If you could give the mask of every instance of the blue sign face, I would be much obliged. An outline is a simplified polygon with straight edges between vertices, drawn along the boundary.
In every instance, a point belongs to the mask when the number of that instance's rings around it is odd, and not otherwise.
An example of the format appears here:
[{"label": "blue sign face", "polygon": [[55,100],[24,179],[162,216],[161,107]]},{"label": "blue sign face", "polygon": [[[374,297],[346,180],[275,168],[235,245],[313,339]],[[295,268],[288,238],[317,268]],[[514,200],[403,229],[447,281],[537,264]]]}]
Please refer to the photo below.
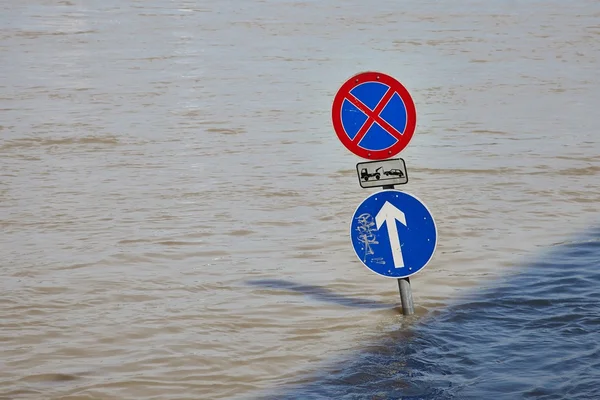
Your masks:
[{"label": "blue sign face", "polygon": [[386,85],[379,82],[365,82],[351,90],[349,95],[343,102],[341,114],[342,123],[347,134],[352,141],[356,141],[359,133],[363,136],[357,144],[364,149],[375,151],[389,149],[401,138],[406,127],[407,117],[406,108],[400,96]]},{"label": "blue sign face", "polygon": [[437,231],[434,219],[425,205],[417,198],[407,193],[396,190],[384,190],[371,195],[360,204],[354,214],[351,225],[351,238],[354,249],[358,257],[365,266],[374,272],[385,277],[396,278],[407,277],[416,273],[425,267],[434,254],[437,242]]}]

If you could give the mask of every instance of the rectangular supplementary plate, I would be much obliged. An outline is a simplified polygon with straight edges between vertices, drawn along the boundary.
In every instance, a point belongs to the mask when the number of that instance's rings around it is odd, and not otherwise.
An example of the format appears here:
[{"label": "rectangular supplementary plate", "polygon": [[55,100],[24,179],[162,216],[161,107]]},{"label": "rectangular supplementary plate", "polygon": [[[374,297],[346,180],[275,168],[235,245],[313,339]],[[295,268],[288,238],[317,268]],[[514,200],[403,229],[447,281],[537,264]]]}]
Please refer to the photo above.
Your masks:
[{"label": "rectangular supplementary plate", "polygon": [[360,185],[363,188],[369,188],[390,185],[400,185],[408,183],[408,178],[405,163],[403,159],[399,158],[397,159],[391,159],[359,163],[356,166],[358,176]]}]

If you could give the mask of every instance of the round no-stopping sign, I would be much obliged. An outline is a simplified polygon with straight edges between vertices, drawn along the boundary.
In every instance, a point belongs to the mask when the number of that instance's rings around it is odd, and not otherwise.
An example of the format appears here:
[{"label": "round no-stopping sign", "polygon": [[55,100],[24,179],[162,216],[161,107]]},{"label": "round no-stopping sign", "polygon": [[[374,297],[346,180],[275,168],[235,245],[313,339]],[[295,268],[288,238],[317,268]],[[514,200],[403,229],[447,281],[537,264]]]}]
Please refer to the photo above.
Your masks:
[{"label": "round no-stopping sign", "polygon": [[407,146],[413,135],[416,125],[416,108],[408,90],[399,82],[391,76],[376,72],[365,72],[352,77],[342,85],[334,99],[332,109],[332,120],[334,129],[338,137],[344,146],[353,153],[366,159],[379,160],[393,157]]}]

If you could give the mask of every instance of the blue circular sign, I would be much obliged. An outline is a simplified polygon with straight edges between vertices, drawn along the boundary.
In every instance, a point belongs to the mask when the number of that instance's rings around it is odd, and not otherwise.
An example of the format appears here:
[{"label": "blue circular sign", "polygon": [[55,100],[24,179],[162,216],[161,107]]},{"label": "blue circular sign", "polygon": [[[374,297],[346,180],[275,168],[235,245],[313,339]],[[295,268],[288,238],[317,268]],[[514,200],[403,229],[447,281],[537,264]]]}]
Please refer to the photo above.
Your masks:
[{"label": "blue circular sign", "polygon": [[357,208],[352,218],[350,235],[355,253],[361,262],[372,271],[382,276],[392,278],[402,278],[410,276],[418,272],[426,266],[433,256],[437,243],[437,228],[432,215],[426,206],[419,199],[412,195],[398,190],[385,190],[375,193],[366,198]]}]

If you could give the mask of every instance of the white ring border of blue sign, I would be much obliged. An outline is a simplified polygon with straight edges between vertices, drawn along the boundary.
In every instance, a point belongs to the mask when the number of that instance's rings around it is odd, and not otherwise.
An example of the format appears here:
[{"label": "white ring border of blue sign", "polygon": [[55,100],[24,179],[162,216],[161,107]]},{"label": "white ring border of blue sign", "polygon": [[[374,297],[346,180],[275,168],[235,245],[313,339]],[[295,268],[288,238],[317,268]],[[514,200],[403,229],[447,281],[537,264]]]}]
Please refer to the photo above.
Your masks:
[{"label": "white ring border of blue sign", "polygon": [[[361,201],[355,209],[351,216],[355,215],[359,207],[363,204],[365,200],[373,196],[383,192],[400,192],[404,194],[412,197],[423,205],[430,215],[435,229],[435,243],[433,251],[431,255],[427,261],[419,270],[407,275],[403,276],[393,276],[395,277],[380,274],[371,269],[366,265],[364,263],[359,255],[356,251],[356,248],[352,244],[353,251],[359,262],[368,270],[372,273],[390,279],[400,279],[407,278],[416,274],[422,271],[431,261],[437,249],[438,241],[438,230],[435,218],[425,203],[418,197],[408,192],[396,189],[385,189],[374,192]],[[351,218],[349,227],[350,239],[352,243],[352,220]]]}]

